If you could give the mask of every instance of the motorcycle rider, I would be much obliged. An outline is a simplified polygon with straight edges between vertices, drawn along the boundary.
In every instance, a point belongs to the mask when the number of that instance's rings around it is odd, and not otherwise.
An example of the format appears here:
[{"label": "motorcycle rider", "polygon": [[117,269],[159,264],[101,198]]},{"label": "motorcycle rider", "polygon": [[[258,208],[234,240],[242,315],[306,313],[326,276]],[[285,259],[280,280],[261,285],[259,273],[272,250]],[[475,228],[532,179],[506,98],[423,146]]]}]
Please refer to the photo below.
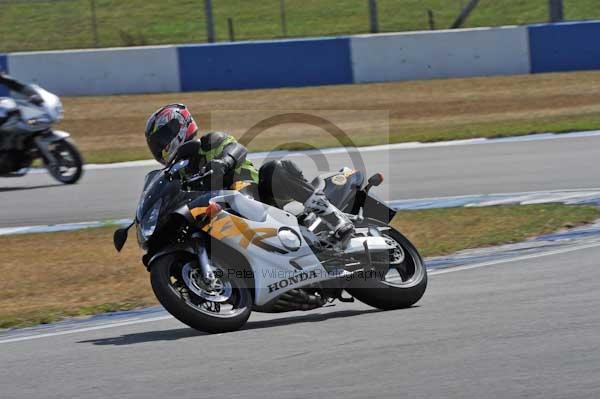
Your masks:
[{"label": "motorcycle rider", "polygon": [[10,76],[2,71],[0,71],[0,85],[4,85],[6,87],[10,90],[21,94],[28,98],[28,100],[36,104],[41,104],[42,100],[36,92],[28,85],[21,82]]},{"label": "motorcycle rider", "polygon": [[[213,171],[210,182],[212,187],[218,188],[229,187],[238,182],[248,182],[257,183],[261,201],[281,208],[290,201],[295,200],[303,204],[306,209],[319,215],[331,228],[336,239],[345,244],[354,231],[354,225],[344,213],[330,203],[323,191],[314,188],[305,178],[296,164],[288,160],[280,160],[268,161],[257,171],[252,162],[247,159],[247,149],[232,136],[223,132],[209,132],[200,138],[200,152],[188,157],[193,171],[198,171],[202,168]],[[150,116],[146,125],[145,134],[148,145],[155,159],[165,166],[172,161],[181,145],[197,138],[198,126],[186,106],[182,104],[169,104],[159,109]]]},{"label": "motorcycle rider", "polygon": [[[20,82],[1,71],[0,72],[0,84],[6,87],[11,91],[19,93],[28,98],[28,100],[34,104],[38,105],[42,103],[43,101],[35,91],[30,86]],[[12,114],[8,112],[0,112],[0,130],[4,123]],[[16,110],[11,110],[11,112],[18,112],[18,110],[14,109]]]}]

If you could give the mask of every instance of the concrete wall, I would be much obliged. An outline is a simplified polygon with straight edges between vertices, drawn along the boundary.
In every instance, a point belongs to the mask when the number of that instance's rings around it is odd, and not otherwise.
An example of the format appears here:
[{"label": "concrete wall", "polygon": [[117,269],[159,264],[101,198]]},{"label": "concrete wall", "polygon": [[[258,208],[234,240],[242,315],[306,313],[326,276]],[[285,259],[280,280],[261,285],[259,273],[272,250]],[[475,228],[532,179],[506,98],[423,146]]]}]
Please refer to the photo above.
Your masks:
[{"label": "concrete wall", "polygon": [[287,87],[440,78],[520,74],[591,69],[600,69],[600,20],[574,23],[536,25],[528,27],[511,27],[364,35],[347,37],[209,44],[27,53],[0,55],[0,68],[5,65],[11,74],[22,80],[35,82],[60,95],[94,95]]},{"label": "concrete wall", "polygon": [[40,52],[9,54],[8,67],[10,74],[21,80],[34,82],[61,95],[103,95],[127,93],[174,92],[180,91],[179,68],[176,46],[161,46],[155,47],[120,48],[116,49]]},{"label": "concrete wall", "polygon": [[222,44],[179,46],[179,62],[181,74],[182,91],[244,89],[286,87],[352,83],[352,72],[350,62],[350,47],[348,38],[317,39],[251,42]]},{"label": "concrete wall", "polygon": [[529,27],[529,36],[531,51],[531,59],[532,73],[600,69],[600,21],[591,21],[587,22],[534,25]]},{"label": "concrete wall", "polygon": [[507,27],[491,29],[487,28],[479,29],[355,36],[351,40],[352,60],[355,83],[458,77],[499,75],[528,74],[530,69],[528,32],[526,27]]}]

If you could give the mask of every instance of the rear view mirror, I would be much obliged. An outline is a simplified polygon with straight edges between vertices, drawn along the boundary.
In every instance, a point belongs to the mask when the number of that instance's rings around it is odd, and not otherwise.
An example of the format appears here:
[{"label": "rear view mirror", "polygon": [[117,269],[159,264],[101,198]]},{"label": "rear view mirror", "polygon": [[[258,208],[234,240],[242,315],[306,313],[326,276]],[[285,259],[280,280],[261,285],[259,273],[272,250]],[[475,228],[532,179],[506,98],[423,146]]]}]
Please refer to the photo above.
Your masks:
[{"label": "rear view mirror", "polygon": [[120,252],[124,246],[127,240],[128,236],[128,231],[131,226],[127,226],[129,227],[121,228],[119,229],[114,232],[113,239],[114,244],[115,248],[118,252]]}]

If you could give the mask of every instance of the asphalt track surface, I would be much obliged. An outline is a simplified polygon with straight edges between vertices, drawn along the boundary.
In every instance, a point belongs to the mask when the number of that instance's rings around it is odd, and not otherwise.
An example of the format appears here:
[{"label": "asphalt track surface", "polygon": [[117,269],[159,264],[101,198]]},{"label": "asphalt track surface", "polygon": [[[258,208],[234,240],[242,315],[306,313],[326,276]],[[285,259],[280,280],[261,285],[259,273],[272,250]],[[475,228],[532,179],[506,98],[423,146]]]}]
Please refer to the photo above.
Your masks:
[{"label": "asphalt track surface", "polygon": [[429,290],[417,307],[383,313],[358,303],[337,305],[314,312],[277,315],[254,314],[243,331],[219,335],[204,335],[170,319],[134,325],[0,344],[0,385],[2,398],[203,398],[477,398],[600,398],[600,283],[599,246],[571,252],[431,276]]},{"label": "asphalt track surface", "polygon": [[[294,398],[375,398],[600,398],[600,276],[600,245],[594,243],[568,252],[543,253],[477,268],[455,268],[432,274],[426,296],[413,308],[383,313],[360,303],[340,304],[311,312],[274,315],[253,314],[244,330],[228,334],[204,335],[164,315],[138,324],[113,325],[107,328],[74,331],[18,340],[0,338],[0,398],[26,398]],[[362,154],[370,172],[381,170],[389,176],[386,197],[396,199],[507,192],[598,187],[596,163],[600,155],[600,137],[591,137],[529,142],[501,143],[373,152]],[[89,170],[81,184],[73,187],[49,186],[51,180],[41,173],[18,180],[1,180],[2,226],[105,219],[131,216],[147,166],[119,169]],[[333,169],[348,163],[344,156],[327,156]],[[307,167],[311,161],[299,159]]]},{"label": "asphalt track surface", "polygon": [[[491,142],[487,144],[454,145],[422,148],[369,151],[360,154],[369,173],[384,172],[386,183],[376,190],[386,199],[402,199],[528,191],[590,188],[599,186],[600,135],[589,137],[568,137],[550,140]],[[74,186],[63,186],[54,182],[46,173],[32,174],[22,178],[0,179],[0,227],[39,225],[123,218],[132,217],[139,196],[144,176],[152,167],[143,166],[123,168],[87,170],[81,182]],[[294,157],[311,178],[319,171],[334,170],[353,164],[347,154],[330,154],[326,156],[327,164],[317,164],[314,157]]]}]

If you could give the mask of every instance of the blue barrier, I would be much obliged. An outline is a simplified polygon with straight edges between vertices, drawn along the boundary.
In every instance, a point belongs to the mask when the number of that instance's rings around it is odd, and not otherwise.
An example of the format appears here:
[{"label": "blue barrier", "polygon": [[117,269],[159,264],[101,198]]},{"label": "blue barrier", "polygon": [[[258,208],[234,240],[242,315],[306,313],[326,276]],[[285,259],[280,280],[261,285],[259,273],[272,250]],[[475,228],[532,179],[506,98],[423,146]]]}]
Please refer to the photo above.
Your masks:
[{"label": "blue barrier", "polygon": [[600,48],[598,44],[600,40],[600,21],[581,22],[535,25],[529,26],[530,55],[532,68],[531,72],[536,73],[600,69]]},{"label": "blue barrier", "polygon": [[[3,54],[0,54],[0,71],[5,71],[6,73],[8,68],[7,61],[7,56]],[[3,96],[7,96],[9,93],[8,89],[4,86],[0,84],[0,97]]]},{"label": "blue barrier", "polygon": [[[270,88],[394,81],[403,80],[517,74],[600,69],[600,20],[568,23],[532,25],[528,27],[485,28],[450,31],[417,32],[341,37],[148,47],[0,54],[0,69],[10,68],[10,74],[25,82],[35,82],[60,95],[93,95]],[[7,95],[6,89],[0,86],[0,95]]]},{"label": "blue barrier", "polygon": [[324,38],[320,39],[274,41],[265,41],[237,43],[179,46],[178,53],[181,87],[182,91],[246,89],[288,87],[353,83],[349,38]]}]

